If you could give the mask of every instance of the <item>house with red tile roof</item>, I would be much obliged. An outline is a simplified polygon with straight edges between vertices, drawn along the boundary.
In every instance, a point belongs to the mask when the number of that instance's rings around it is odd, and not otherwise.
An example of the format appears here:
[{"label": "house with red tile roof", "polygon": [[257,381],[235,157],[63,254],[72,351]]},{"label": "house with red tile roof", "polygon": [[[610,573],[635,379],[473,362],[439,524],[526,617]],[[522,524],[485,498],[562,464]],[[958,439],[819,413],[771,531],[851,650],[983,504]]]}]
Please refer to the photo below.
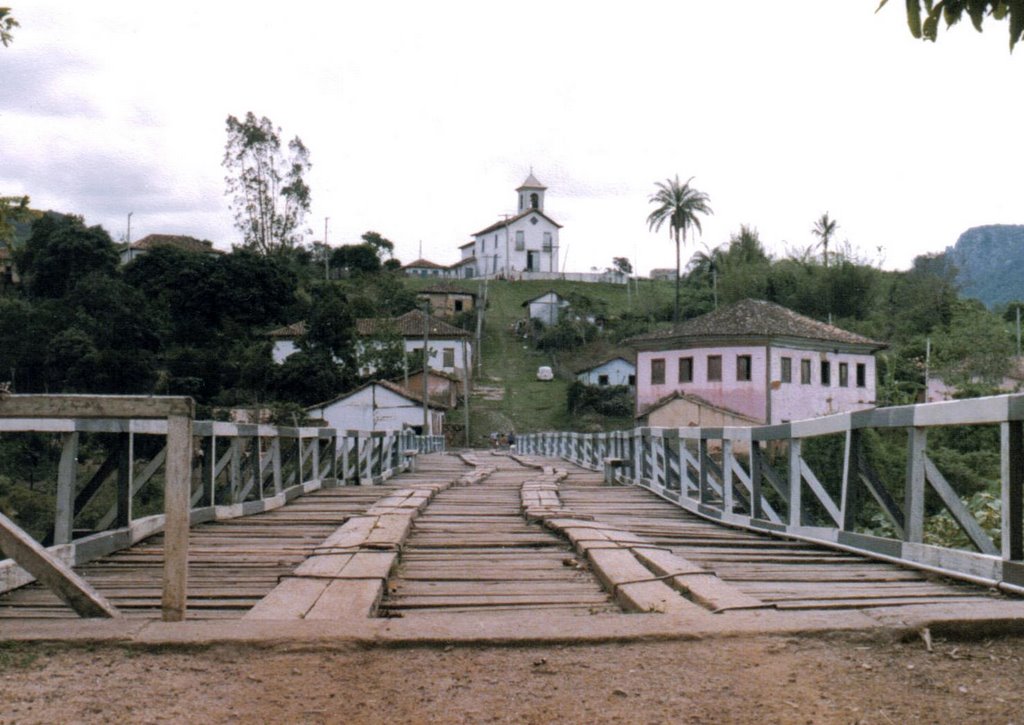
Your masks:
[{"label": "house with red tile roof", "polygon": [[[876,400],[876,371],[874,354],[886,344],[802,315],[769,301],[746,299],[667,329],[634,337],[627,341],[637,352],[637,416],[660,420],[659,425],[683,426],[700,424],[700,419],[713,412],[731,425],[779,423],[874,407]],[[656,412],[671,405],[675,412],[668,419]]]}]

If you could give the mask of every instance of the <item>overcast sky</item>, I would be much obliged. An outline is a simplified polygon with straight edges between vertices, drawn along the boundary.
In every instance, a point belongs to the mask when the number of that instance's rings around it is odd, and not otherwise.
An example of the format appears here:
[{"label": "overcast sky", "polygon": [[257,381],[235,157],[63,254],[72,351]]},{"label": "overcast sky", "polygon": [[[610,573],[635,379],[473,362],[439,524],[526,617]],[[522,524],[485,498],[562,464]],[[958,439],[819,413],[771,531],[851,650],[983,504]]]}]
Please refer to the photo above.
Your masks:
[{"label": "overcast sky", "polygon": [[238,241],[221,168],[227,115],[265,114],[289,137],[299,135],[311,152],[312,239],[320,239],[328,216],[330,245],[352,243],[371,228],[396,242],[396,255],[406,263],[420,255],[440,263],[452,263],[471,234],[515,209],[515,190],[531,169],[548,188],[545,211],[564,226],[560,241],[568,272],[607,267],[615,255],[633,258],[641,272],[675,265],[668,233],[651,234],[645,223],[654,182],[677,174],[710,196],[713,211],[698,242],[715,247],[747,223],[775,255],[812,244],[812,222],[826,211],[839,222],[838,241],[848,240],[867,260],[905,269],[916,254],[943,250],[971,225],[1024,222],[1021,148],[1014,129],[1022,122],[1024,53],[1008,54],[1006,24],[990,21],[983,35],[964,22],[930,45],[915,41],[907,32],[902,1],[874,13],[878,0],[551,2],[179,2],[173,3],[10,0],[19,23],[12,46],[0,49],[0,195],[29,194],[35,207],[78,213],[122,240],[131,211],[133,240],[154,232],[208,237],[225,250]]}]

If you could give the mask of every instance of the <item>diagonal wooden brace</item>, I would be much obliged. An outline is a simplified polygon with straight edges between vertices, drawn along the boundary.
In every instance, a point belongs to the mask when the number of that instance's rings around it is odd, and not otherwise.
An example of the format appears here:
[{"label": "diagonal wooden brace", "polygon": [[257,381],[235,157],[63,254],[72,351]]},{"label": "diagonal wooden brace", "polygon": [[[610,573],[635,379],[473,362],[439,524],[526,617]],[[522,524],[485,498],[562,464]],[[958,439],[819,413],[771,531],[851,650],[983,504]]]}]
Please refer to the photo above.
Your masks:
[{"label": "diagonal wooden brace", "polygon": [[95,617],[112,618],[121,616],[119,611],[69,567],[56,558],[6,516],[0,513],[0,550],[52,591],[82,617]]}]

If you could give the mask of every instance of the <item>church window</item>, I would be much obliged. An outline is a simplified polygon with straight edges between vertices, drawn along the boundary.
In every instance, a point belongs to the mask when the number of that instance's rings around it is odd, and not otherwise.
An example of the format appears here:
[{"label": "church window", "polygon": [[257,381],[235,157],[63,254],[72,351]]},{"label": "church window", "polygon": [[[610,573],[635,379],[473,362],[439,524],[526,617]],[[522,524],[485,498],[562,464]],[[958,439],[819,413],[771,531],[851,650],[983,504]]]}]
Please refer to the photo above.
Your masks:
[{"label": "church window", "polygon": [[535,225],[537,224],[539,220],[538,221],[537,217],[531,217],[530,222],[531,224]]},{"label": "church window", "polygon": [[523,251],[525,248],[525,244],[524,231],[518,229],[515,233],[515,251]]},{"label": "church window", "polygon": [[531,204],[531,208],[535,209],[539,209],[539,195],[536,193],[531,193],[530,198]]},{"label": "church window", "polygon": [[552,252],[552,237],[551,232],[543,232],[543,242],[542,251],[547,252]]}]

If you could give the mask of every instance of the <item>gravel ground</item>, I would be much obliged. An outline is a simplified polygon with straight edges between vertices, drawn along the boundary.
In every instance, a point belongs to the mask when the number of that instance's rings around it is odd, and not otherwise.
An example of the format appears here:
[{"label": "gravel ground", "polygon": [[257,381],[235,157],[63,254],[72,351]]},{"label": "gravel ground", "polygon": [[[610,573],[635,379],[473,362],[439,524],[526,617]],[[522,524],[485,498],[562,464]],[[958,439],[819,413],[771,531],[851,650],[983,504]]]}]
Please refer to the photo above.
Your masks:
[{"label": "gravel ground", "polygon": [[903,643],[839,636],[822,638],[762,637],[704,639],[699,641],[529,647],[501,647],[274,649],[220,646],[206,649],[145,649],[108,646],[80,647],[0,643],[0,723],[108,722],[268,722],[313,723],[440,722],[805,723],[1024,722],[1020,684],[1024,679],[1024,639],[1008,638],[969,642],[935,641],[930,653],[921,639]]}]

